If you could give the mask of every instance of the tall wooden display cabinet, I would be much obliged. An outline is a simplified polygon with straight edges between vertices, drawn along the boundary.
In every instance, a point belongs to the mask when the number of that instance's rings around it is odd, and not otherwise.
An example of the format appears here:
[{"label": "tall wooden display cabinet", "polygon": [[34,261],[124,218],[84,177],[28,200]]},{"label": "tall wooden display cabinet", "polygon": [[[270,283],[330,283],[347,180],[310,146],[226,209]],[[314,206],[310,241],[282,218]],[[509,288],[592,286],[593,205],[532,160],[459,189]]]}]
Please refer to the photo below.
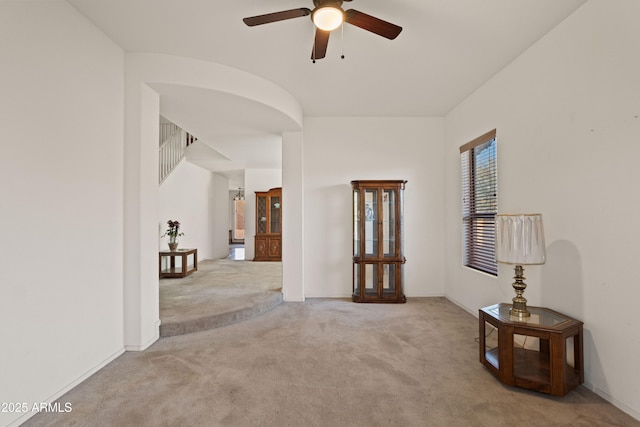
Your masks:
[{"label": "tall wooden display cabinet", "polygon": [[352,300],[357,302],[406,303],[406,298],[403,292],[403,266],[406,261],[403,251],[403,204],[405,180],[367,180],[367,181],[351,181],[353,196],[353,289]]},{"label": "tall wooden display cabinet", "polygon": [[282,218],[281,214],[282,196],[282,188],[273,188],[268,191],[262,192],[256,192],[256,221],[255,252],[254,261],[281,261],[282,255]]}]

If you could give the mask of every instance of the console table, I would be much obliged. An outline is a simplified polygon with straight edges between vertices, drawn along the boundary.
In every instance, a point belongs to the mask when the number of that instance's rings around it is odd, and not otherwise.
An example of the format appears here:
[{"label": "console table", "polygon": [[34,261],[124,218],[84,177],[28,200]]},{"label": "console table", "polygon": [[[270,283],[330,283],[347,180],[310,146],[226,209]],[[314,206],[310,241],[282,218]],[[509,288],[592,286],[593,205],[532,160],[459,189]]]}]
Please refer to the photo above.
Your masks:
[{"label": "console table", "polygon": [[[197,270],[197,249],[178,249],[174,251],[159,251],[159,278],[183,278]],[[169,257],[169,268],[163,269],[163,258]],[[176,267],[175,257],[180,257],[182,262]],[[188,256],[192,254],[192,264],[188,266]]]},{"label": "console table", "polygon": [[525,318],[511,317],[509,313],[510,304],[502,303],[479,309],[479,345],[480,362],[504,384],[525,388],[557,396],[563,396],[584,381],[583,350],[583,323],[547,308],[527,306],[532,316]]}]

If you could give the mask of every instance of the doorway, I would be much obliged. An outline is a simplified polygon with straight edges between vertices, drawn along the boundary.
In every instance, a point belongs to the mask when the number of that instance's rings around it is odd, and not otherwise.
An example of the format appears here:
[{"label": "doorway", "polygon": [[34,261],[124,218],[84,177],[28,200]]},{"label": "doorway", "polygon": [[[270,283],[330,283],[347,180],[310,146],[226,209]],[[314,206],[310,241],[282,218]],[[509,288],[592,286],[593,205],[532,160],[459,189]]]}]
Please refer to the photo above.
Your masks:
[{"label": "doorway", "polygon": [[234,260],[245,260],[245,254],[244,244],[245,234],[245,201],[243,197],[235,197],[233,201],[233,221],[230,239],[229,255],[228,258]]},{"label": "doorway", "polygon": [[245,200],[244,199],[240,200],[234,200],[233,207],[234,212],[233,217],[232,243],[240,243],[244,244],[245,232]]}]

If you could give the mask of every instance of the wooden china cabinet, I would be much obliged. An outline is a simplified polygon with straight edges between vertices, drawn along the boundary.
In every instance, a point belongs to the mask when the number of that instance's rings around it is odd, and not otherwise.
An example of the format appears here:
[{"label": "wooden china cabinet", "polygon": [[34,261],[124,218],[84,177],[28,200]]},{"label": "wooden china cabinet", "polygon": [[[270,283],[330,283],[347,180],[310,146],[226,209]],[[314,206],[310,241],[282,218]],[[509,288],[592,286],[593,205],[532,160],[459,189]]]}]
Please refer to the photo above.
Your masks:
[{"label": "wooden china cabinet", "polygon": [[282,215],[281,217],[282,192],[282,188],[273,188],[268,191],[260,192],[256,192],[256,221],[255,252],[254,261],[281,261],[282,255]]},{"label": "wooden china cabinet", "polygon": [[399,303],[407,302],[403,291],[403,267],[406,261],[403,252],[403,204],[405,180],[362,180],[351,182],[353,195],[353,291],[352,298],[354,302]]}]

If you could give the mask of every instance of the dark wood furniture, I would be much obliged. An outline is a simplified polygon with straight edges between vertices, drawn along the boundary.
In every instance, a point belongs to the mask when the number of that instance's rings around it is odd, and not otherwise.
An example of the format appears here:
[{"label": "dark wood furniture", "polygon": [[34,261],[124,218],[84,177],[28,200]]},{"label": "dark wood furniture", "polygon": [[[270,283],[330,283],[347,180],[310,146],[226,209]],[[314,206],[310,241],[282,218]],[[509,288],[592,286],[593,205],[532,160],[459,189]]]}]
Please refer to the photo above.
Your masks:
[{"label": "dark wood furniture", "polygon": [[262,192],[256,192],[256,223],[255,250],[254,261],[281,261],[282,253],[282,218],[281,214],[282,198],[282,188],[273,188],[268,191]]},{"label": "dark wood furniture", "polygon": [[[159,251],[159,278],[182,278],[187,276],[197,270],[197,249],[178,249],[174,251]],[[163,258],[169,258],[169,265],[163,268]],[[188,256],[192,254],[192,264],[188,265]],[[175,257],[181,258],[180,264],[176,266]]]},{"label": "dark wood furniture", "polygon": [[401,180],[362,180],[351,182],[353,195],[353,288],[352,301],[357,302],[400,303],[407,302],[403,291],[403,267],[406,260],[403,253],[403,206],[404,188],[407,181]]},{"label": "dark wood furniture", "polygon": [[502,303],[479,309],[480,362],[504,384],[525,388],[557,396],[563,396],[584,381],[583,350],[583,323],[548,308],[528,307],[532,317],[526,318],[510,317],[509,312],[510,304]]}]

